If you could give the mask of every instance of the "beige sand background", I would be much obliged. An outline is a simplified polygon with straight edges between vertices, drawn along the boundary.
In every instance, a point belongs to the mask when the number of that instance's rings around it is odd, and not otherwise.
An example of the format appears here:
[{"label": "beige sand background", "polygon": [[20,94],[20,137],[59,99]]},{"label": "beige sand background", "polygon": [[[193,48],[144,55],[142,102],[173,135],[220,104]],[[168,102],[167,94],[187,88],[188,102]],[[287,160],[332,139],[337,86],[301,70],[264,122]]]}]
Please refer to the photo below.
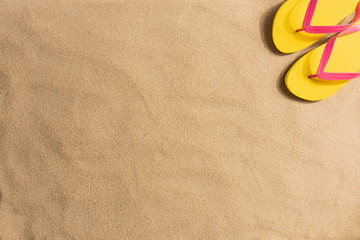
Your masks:
[{"label": "beige sand background", "polygon": [[353,81],[331,98],[317,103],[308,103],[297,99],[286,91],[282,79],[290,64],[305,52],[284,56],[276,52],[271,41],[271,24],[273,16],[283,0],[205,0],[201,1],[171,0],[77,0],[0,0],[0,191],[0,236],[2,240],[166,239],[283,240],[355,240],[360,238],[360,83]]}]

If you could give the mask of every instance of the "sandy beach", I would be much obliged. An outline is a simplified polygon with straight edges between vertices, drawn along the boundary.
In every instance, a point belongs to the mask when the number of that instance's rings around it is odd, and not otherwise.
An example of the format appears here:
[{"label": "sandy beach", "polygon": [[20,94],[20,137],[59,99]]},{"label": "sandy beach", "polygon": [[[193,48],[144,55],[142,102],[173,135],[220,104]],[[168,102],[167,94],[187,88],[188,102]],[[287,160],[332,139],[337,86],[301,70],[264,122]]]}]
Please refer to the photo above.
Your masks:
[{"label": "sandy beach", "polygon": [[354,240],[360,237],[360,83],[354,79],[331,98],[318,102],[306,102],[291,95],[283,84],[284,75],[292,64],[310,49],[288,55],[278,53],[271,40],[272,19],[283,0],[44,0],[1,0],[0,5],[0,240],[7,240],[218,240]]}]

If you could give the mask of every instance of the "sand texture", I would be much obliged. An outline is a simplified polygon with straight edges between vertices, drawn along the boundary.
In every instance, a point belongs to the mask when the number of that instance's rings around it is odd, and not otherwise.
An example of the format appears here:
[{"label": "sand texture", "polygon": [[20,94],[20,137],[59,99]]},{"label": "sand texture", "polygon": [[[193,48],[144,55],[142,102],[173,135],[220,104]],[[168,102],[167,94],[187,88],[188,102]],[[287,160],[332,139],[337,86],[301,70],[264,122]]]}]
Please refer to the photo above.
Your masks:
[{"label": "sand texture", "polygon": [[288,55],[279,54],[274,48],[271,38],[272,19],[283,0],[19,0],[0,0],[0,240],[257,240],[355,240],[360,238],[360,85],[355,79],[332,97],[323,101],[310,103],[294,98],[284,87],[283,78],[290,65],[306,51]]}]

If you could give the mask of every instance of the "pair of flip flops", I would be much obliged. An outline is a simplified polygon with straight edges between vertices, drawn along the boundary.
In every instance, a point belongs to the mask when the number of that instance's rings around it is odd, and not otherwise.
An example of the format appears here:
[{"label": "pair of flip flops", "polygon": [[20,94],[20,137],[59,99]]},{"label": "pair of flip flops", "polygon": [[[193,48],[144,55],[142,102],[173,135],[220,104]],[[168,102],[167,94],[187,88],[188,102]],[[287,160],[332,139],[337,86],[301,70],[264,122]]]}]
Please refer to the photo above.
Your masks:
[{"label": "pair of flip flops", "polygon": [[[273,25],[273,39],[276,46],[282,53],[292,53],[306,48],[319,40],[326,34],[336,33],[327,43],[320,46],[309,52],[299,59],[289,70],[285,78],[285,83],[290,92],[299,97],[306,100],[315,101],[321,100],[330,97],[339,90],[350,80],[360,77],[360,73],[357,73],[360,68],[360,24],[360,4],[359,0],[287,0],[280,8],[275,17]],[[344,25],[337,25],[342,20],[355,13],[354,17],[351,23]]]}]

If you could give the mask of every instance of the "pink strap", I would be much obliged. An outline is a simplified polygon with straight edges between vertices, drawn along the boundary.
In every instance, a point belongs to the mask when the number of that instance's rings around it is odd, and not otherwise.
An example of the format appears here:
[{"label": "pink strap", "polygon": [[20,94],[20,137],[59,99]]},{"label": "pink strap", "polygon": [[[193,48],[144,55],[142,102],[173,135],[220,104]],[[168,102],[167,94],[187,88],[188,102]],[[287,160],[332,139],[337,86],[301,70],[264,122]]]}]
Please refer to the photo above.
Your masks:
[{"label": "pink strap", "polygon": [[316,75],[310,75],[309,78],[314,78],[316,77],[325,80],[348,80],[360,77],[360,73],[328,73],[324,72],[324,70],[329,60],[334,47],[334,45],[336,41],[339,37],[353,33],[360,31],[360,25],[353,25],[353,26],[344,31],[330,39],[326,45],[317,71]]},{"label": "pink strap", "polygon": [[[304,31],[308,33],[318,34],[335,33],[341,32],[352,26],[352,25],[360,19],[360,2],[359,2],[355,11],[355,16],[351,23],[352,24],[333,26],[311,26],[311,22],[315,11],[318,0],[310,0],[305,16],[302,27],[301,29],[297,29],[296,32]],[[338,0],[341,1],[343,0]]]}]

